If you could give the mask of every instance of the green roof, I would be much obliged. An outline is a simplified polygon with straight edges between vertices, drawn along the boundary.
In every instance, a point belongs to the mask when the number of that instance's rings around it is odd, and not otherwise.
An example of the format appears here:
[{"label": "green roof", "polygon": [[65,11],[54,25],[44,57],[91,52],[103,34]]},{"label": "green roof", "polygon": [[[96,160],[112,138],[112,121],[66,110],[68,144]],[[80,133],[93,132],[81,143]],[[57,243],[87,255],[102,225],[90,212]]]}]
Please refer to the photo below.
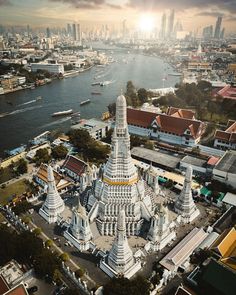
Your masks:
[{"label": "green roof", "polygon": [[222,295],[235,295],[236,293],[236,272],[230,269],[221,263],[213,259],[211,259],[209,263],[204,270],[203,273],[202,279],[207,283],[213,287],[213,288],[222,293]]},{"label": "green roof", "polygon": [[208,196],[213,192],[209,190],[205,187],[203,187],[200,189],[200,193],[203,195]]},{"label": "green roof", "polygon": [[219,201],[222,201],[225,195],[223,192],[220,192],[217,197],[218,202]]},{"label": "green roof", "polygon": [[164,178],[160,176],[159,175],[158,180],[161,182],[166,182],[168,180]]}]

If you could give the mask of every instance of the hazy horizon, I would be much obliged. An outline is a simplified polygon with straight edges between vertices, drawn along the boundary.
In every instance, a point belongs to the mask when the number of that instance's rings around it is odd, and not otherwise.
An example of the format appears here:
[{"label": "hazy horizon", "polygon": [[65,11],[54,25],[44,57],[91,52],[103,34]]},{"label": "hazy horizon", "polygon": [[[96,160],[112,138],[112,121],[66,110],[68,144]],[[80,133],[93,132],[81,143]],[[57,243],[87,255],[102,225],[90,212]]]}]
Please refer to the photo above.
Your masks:
[{"label": "hazy horizon", "polygon": [[144,16],[152,18],[154,22],[154,27],[160,28],[162,14],[165,12],[168,18],[171,9],[175,9],[175,21],[181,21],[184,30],[201,31],[203,27],[210,25],[215,26],[216,19],[219,15],[223,16],[223,20],[222,27],[225,27],[227,33],[236,32],[236,0],[178,0],[180,1],[167,0],[76,0],[0,0],[0,24],[8,26],[21,25],[25,26],[29,24],[32,27],[63,26],[67,23],[72,22],[78,22],[85,26],[89,26],[99,24],[109,24],[120,25],[123,20],[127,19],[127,25],[131,28],[138,27],[141,18]]}]

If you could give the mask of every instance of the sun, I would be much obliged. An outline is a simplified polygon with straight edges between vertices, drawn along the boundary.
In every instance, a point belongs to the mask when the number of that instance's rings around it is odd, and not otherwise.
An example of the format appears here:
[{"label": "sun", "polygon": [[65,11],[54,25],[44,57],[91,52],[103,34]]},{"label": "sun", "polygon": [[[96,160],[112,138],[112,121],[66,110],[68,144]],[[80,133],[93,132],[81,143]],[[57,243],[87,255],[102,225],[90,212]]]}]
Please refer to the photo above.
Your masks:
[{"label": "sun", "polygon": [[154,28],[154,19],[151,15],[145,14],[140,17],[139,24],[139,29],[142,31],[147,32],[151,32]]}]

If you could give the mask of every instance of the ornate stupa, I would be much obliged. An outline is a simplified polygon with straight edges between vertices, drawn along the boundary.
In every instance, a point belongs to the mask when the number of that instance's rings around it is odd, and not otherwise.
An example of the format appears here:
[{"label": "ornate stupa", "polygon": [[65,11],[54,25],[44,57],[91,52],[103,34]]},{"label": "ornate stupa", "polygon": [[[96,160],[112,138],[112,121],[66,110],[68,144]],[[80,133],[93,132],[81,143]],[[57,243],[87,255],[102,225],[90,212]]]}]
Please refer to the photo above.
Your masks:
[{"label": "ornate stupa", "polygon": [[39,213],[48,223],[53,223],[57,221],[58,219],[58,215],[60,215],[64,210],[64,202],[60,196],[57,190],[56,186],[53,172],[52,168],[49,164],[47,170],[48,178],[47,197],[42,207],[40,208]]},{"label": "ornate stupa", "polygon": [[195,219],[200,213],[193,200],[192,193],[191,185],[192,183],[192,167],[188,166],[186,170],[185,180],[184,183],[183,188],[180,194],[175,203],[175,212],[179,214],[181,218],[181,222],[188,223]]},{"label": "ornate stupa", "polygon": [[95,182],[95,187],[92,194],[89,197],[87,206],[90,211],[89,216],[91,222],[96,221],[97,227],[102,235],[115,235],[117,222],[117,217],[120,211],[124,209],[126,216],[126,227],[127,235],[138,235],[144,219],[149,220],[153,214],[154,207],[153,196],[149,191],[147,192],[144,182],[140,177],[137,170],[132,161],[130,150],[130,138],[128,130],[127,121],[126,101],[125,96],[121,95],[117,98],[116,107],[116,120],[112,138],[111,149],[111,153],[107,162],[104,166],[99,177]]},{"label": "ornate stupa", "polygon": [[123,276],[129,278],[135,274],[141,267],[141,263],[135,259],[132,251],[128,243],[126,232],[126,222],[125,211],[121,210],[118,216],[117,223],[117,233],[111,249],[108,255],[105,259],[101,261],[100,266],[103,270],[105,272],[111,277],[116,276]]},{"label": "ornate stupa", "polygon": [[155,211],[155,215],[151,218],[151,223],[147,238],[153,243],[152,248],[155,250],[160,250],[164,248],[170,242],[175,239],[176,235],[175,231],[171,229],[171,224],[169,220],[168,215],[167,209],[162,205],[164,204],[159,204]]},{"label": "ornate stupa", "polygon": [[73,212],[70,225],[68,229],[64,233],[64,235],[78,250],[83,251],[88,250],[90,247],[90,242],[92,239],[92,234],[88,218],[87,213],[84,207],[83,207],[78,198],[78,205],[77,207],[73,209]]}]

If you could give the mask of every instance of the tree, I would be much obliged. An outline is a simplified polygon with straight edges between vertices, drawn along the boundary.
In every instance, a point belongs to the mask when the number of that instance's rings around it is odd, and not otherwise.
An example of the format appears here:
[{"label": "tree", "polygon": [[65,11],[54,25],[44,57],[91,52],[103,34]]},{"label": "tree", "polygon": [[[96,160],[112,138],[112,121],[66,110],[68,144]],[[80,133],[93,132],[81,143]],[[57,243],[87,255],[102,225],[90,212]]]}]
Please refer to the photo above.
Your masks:
[{"label": "tree", "polygon": [[114,278],[108,282],[109,283],[104,286],[103,294],[106,295],[149,295],[150,288],[150,284],[146,279],[141,276],[137,276],[134,280],[130,280],[126,278]]},{"label": "tree", "polygon": [[22,201],[17,203],[12,209],[16,215],[19,215],[25,213],[30,209],[31,209],[32,205],[26,200],[24,200]]},{"label": "tree", "polygon": [[38,254],[42,252],[43,248],[43,243],[42,239],[39,238],[34,235],[36,234],[26,231],[19,234],[16,241],[17,251],[17,260],[21,263],[28,263],[33,261]]},{"label": "tree", "polygon": [[42,229],[38,227],[34,229],[33,232],[36,236],[38,236],[42,233]]},{"label": "tree", "polygon": [[13,258],[15,258],[17,251],[16,243],[15,242],[17,237],[16,233],[11,231],[6,225],[0,224],[0,265],[3,265],[9,261]]},{"label": "tree", "polygon": [[52,150],[52,157],[55,159],[61,159],[65,158],[68,152],[68,150],[65,146],[61,145],[57,145],[59,146],[55,146]]},{"label": "tree", "polygon": [[27,168],[27,163],[24,159],[20,159],[17,164],[17,171],[16,169],[17,174],[22,174],[27,173],[28,167]]},{"label": "tree", "polygon": [[76,277],[80,278],[85,274],[85,270],[81,268],[80,268],[76,270],[75,273]]},{"label": "tree", "polygon": [[33,263],[36,274],[40,276],[41,278],[48,277],[49,281],[52,281],[56,270],[60,268],[60,260],[57,256],[57,255],[53,253],[49,250],[44,248],[36,256]]},{"label": "tree", "polygon": [[68,134],[71,142],[72,142],[73,145],[82,150],[87,148],[89,144],[92,140],[92,139],[90,135],[86,130],[82,129],[71,129]]},{"label": "tree", "polygon": [[49,239],[45,242],[45,246],[49,248],[53,245],[53,241]]},{"label": "tree", "polygon": [[112,117],[115,116],[116,112],[116,103],[114,102],[115,103],[110,103],[107,107],[109,112]]},{"label": "tree", "polygon": [[146,90],[147,89],[141,88],[138,90],[138,97],[141,103],[144,103],[148,101],[148,94]]},{"label": "tree", "polygon": [[65,262],[69,260],[70,258],[68,254],[64,252],[64,254],[63,252],[60,256],[60,259]]},{"label": "tree", "polygon": [[51,156],[50,156],[47,148],[45,148],[37,150],[34,158],[34,163],[35,161],[36,165],[40,165],[42,163],[47,163],[51,160]]}]

